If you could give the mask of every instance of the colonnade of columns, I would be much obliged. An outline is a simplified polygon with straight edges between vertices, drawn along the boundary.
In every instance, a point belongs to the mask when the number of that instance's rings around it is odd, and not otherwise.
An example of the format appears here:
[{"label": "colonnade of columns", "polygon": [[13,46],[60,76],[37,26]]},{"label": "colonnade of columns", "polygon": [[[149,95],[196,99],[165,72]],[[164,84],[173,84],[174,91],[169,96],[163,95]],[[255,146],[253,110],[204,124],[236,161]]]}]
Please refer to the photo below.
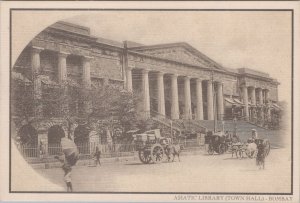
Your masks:
[{"label": "colonnade of columns", "polygon": [[[58,62],[57,66],[58,68],[57,79],[59,84],[62,84],[67,78],[67,58],[70,53],[69,53],[61,51],[57,53],[58,58]],[[82,83],[85,87],[90,88],[91,86],[90,66],[90,62],[93,57],[87,56],[81,56],[82,58]],[[43,48],[33,46],[32,48],[31,57],[31,64],[34,75],[39,74],[41,69],[40,64],[41,64],[40,60],[40,52],[44,50]]]},{"label": "colonnade of columns", "polygon": [[[246,120],[249,120],[249,101],[248,97],[250,94],[250,100],[252,105],[255,106],[262,106],[269,103],[269,90],[267,89],[258,88],[252,87],[252,86],[248,88],[245,84],[244,86],[242,86],[243,101],[245,106],[244,105],[244,109]],[[264,114],[262,110],[258,112],[263,119],[264,115]],[[268,114],[270,114],[270,111],[268,111]]]},{"label": "colonnade of columns", "polygon": [[[40,54],[44,49],[39,47],[35,47],[33,46],[31,50],[31,65],[33,76],[34,91],[35,99],[41,99],[42,91],[41,85],[41,81],[38,79],[37,75],[39,75],[41,70],[41,61]],[[67,79],[67,58],[70,54],[71,53],[63,52],[62,51],[57,53],[58,60],[57,68],[58,66],[57,78],[58,84],[63,84]],[[82,58],[82,85],[87,88],[91,88],[90,63],[92,57],[88,56],[81,56]],[[42,112],[41,105],[40,105],[35,108],[36,110],[36,115],[41,113]],[[88,111],[90,107],[90,103],[86,102],[84,106],[86,112]]]},{"label": "colonnade of columns", "polygon": [[[188,76],[183,76],[184,80],[184,112],[183,119],[192,119],[191,83],[191,79],[195,79],[196,85],[195,84],[196,90],[196,103],[195,118],[198,120],[204,120],[204,114],[202,88],[202,80],[199,78],[192,78]],[[246,120],[249,119],[249,112],[248,93],[250,96],[252,105],[263,105],[265,101],[269,101],[269,90],[265,89],[243,86],[242,89]],[[45,49],[32,46],[31,60],[34,83],[34,87],[35,97],[41,97],[41,83],[34,78],[40,73],[41,66],[40,53]],[[171,119],[179,119],[180,115],[179,107],[178,84],[178,79],[179,75],[175,74],[169,74],[171,79]],[[213,120],[215,116],[214,109],[214,83],[210,80],[206,80],[206,108],[207,120]],[[166,115],[164,86],[164,77],[165,73],[159,72],[157,74],[157,83],[158,113],[164,116]],[[146,117],[150,117],[150,107],[149,74],[149,70],[142,70],[143,98],[144,111],[146,112]],[[63,84],[67,78],[67,57],[71,54],[66,52],[57,52],[58,60],[57,68],[58,67],[57,79],[59,84]],[[90,64],[92,57],[86,56],[82,56],[82,84],[89,89],[91,87]],[[216,94],[217,100],[215,111],[216,109],[219,121],[223,119],[224,111],[223,84],[218,81],[216,88]],[[132,68],[126,68],[126,89],[129,91],[133,91],[132,78]],[[257,96],[259,100],[255,100]]]},{"label": "colonnade of columns", "polygon": [[[184,92],[184,97],[183,101],[184,105],[183,118],[186,119],[192,119],[192,111],[191,88],[191,79],[195,79],[196,94],[196,102],[195,119],[200,120],[204,120],[204,114],[202,88],[202,80],[199,78],[192,78],[188,76],[183,76],[184,86],[183,90]],[[171,119],[179,119],[180,117],[179,105],[178,80],[179,75],[175,74],[169,74],[171,81]],[[165,95],[164,91],[165,87],[164,80],[164,75],[167,73],[160,72],[156,72],[157,90],[157,104],[158,114],[162,116],[166,116],[165,101]],[[150,117],[150,111],[149,70],[142,69],[142,84],[143,104],[143,108],[146,117]],[[206,99],[207,97],[207,120],[213,120],[214,118],[213,90],[214,92],[212,80],[206,80],[207,92]],[[223,120],[224,110],[223,85],[223,83],[218,82],[216,90],[217,94],[217,106],[216,108],[219,120]],[[132,71],[131,67],[126,70],[127,81],[125,86],[128,91],[133,91]]]}]

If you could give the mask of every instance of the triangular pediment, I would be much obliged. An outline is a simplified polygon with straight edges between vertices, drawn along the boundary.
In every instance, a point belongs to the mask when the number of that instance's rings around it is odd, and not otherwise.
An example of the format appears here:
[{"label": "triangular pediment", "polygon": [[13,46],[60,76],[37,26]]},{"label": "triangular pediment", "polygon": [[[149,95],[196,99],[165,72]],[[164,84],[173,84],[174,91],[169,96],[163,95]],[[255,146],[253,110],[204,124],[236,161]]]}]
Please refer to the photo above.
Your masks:
[{"label": "triangular pediment", "polygon": [[136,47],[131,49],[131,50],[145,54],[168,59],[178,61],[189,64],[206,68],[212,68],[223,69],[223,67],[190,45],[184,42],[180,43],[164,44],[158,45],[146,46]]}]

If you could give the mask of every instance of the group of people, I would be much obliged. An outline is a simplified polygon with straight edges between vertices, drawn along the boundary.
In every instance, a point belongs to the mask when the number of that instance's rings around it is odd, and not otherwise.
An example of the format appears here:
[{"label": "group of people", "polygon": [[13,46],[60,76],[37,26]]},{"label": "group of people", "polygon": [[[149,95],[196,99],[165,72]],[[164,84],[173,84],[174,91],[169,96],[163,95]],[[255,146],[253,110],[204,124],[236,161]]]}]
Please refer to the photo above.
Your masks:
[{"label": "group of people", "polygon": [[[258,138],[258,134],[256,129],[252,129],[251,132],[251,136],[248,140],[248,143],[254,143],[255,147],[256,161],[256,163],[259,167],[259,169],[264,169],[264,165],[265,161],[266,151],[265,147],[264,142],[263,140]],[[238,135],[236,134],[231,135],[227,130],[225,133],[226,134],[219,135],[225,137],[225,141],[226,143],[230,143],[234,146],[239,146],[243,145]],[[209,142],[210,139],[208,139],[209,135],[208,134],[206,140],[205,144],[207,145],[211,144]],[[206,146],[206,149],[208,149],[208,146]]]}]

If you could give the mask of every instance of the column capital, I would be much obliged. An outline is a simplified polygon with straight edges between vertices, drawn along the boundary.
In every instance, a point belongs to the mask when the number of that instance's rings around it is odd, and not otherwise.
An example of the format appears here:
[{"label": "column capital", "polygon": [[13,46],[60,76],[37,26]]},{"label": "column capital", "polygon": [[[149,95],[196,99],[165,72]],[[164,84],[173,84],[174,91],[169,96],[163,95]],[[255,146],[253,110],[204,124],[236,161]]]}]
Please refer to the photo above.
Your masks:
[{"label": "column capital", "polygon": [[33,53],[39,53],[44,50],[44,48],[35,46],[32,46],[31,49]]},{"label": "column capital", "polygon": [[179,75],[175,73],[172,73],[171,76],[173,78],[178,78]]},{"label": "column capital", "polygon": [[148,74],[149,72],[149,70],[147,69],[142,69],[142,73],[144,74]]},{"label": "column capital", "polygon": [[245,84],[242,84],[241,87],[243,88],[247,88],[249,87]]},{"label": "column capital", "polygon": [[166,73],[161,71],[160,71],[158,72],[157,73],[158,76],[162,76]]},{"label": "column capital", "polygon": [[85,61],[89,61],[93,59],[95,57],[87,56],[82,56],[83,60]]},{"label": "column capital", "polygon": [[203,80],[204,79],[198,78],[196,78],[196,82],[202,82]]},{"label": "column capital", "polygon": [[212,80],[206,80],[207,84],[212,84],[213,83]]},{"label": "column capital", "polygon": [[220,81],[221,82],[216,82],[217,84],[217,86],[223,86],[224,84],[224,83]]},{"label": "column capital", "polygon": [[58,51],[58,56],[60,57],[64,57],[65,58],[69,55],[71,54],[67,52],[60,51],[59,53]]},{"label": "column capital", "polygon": [[191,77],[189,76],[184,76],[184,79],[189,79],[190,81]]}]

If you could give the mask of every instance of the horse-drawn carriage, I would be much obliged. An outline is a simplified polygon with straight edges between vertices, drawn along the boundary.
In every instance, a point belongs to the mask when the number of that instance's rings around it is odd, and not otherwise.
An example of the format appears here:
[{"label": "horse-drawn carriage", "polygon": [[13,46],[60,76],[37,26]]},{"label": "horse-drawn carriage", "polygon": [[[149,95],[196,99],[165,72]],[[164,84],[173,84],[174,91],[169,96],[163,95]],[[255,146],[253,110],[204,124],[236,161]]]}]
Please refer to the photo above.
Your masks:
[{"label": "horse-drawn carriage", "polygon": [[255,143],[257,147],[258,146],[261,144],[262,144],[264,151],[264,155],[265,157],[269,155],[271,147],[270,143],[268,139],[258,138],[254,139],[248,139],[247,142],[248,144],[253,143]]},{"label": "horse-drawn carriage", "polygon": [[264,150],[264,154],[265,158],[270,152],[270,147],[271,149],[270,143],[268,139],[259,138],[253,139],[252,138],[247,140],[247,143],[243,143],[238,140],[230,139],[229,139],[221,132],[214,133],[210,131],[205,137],[205,142],[208,146],[207,150],[208,154],[213,155],[215,152],[219,154],[223,154],[228,151],[232,153],[232,155],[235,153],[237,157],[243,158],[243,154],[244,154],[250,158],[252,158],[256,157],[257,152],[257,148],[260,144]]},{"label": "horse-drawn carriage", "polygon": [[207,150],[210,155],[214,154],[214,152],[219,153],[217,154],[222,154],[226,152],[228,148],[227,142],[225,136],[220,132],[221,133],[216,133],[208,132],[206,136],[205,137],[205,143],[208,144],[208,148]]},{"label": "horse-drawn carriage", "polygon": [[152,162],[156,163],[160,163],[163,159],[165,154],[165,149],[168,144],[170,144],[171,140],[170,138],[166,138],[161,136],[160,131],[160,129],[157,129],[153,130],[147,131],[141,134],[137,134],[133,135],[135,143],[136,150],[138,151],[139,158],[141,162],[147,164]]},{"label": "horse-drawn carriage", "polygon": [[257,155],[259,145],[263,151],[263,155],[264,157],[268,156],[268,155],[270,151],[270,143],[268,139],[256,138],[255,139],[251,138],[249,139],[248,139],[246,143],[239,142],[231,143],[228,149],[230,149],[228,151],[232,153],[232,157],[235,152],[237,158],[243,158],[245,153],[245,155],[246,157],[251,158],[255,158]]}]

